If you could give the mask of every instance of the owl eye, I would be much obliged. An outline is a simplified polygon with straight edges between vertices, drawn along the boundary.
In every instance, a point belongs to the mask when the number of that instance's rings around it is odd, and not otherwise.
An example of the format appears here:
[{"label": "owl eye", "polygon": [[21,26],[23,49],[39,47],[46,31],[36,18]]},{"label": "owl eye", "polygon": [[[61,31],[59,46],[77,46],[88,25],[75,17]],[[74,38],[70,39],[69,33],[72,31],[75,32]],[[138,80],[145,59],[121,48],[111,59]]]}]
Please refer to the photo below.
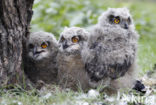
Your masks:
[{"label": "owl eye", "polygon": [[43,48],[47,48],[48,45],[46,43],[42,43],[41,46]]},{"label": "owl eye", "polygon": [[74,43],[76,43],[80,40],[76,37],[72,37],[72,42]]},{"label": "owl eye", "polygon": [[113,19],[114,21],[114,17],[115,16],[111,15],[108,17],[110,22],[112,23]]},{"label": "owl eye", "polygon": [[61,41],[62,43],[65,39],[63,36],[61,39]]},{"label": "owl eye", "polygon": [[117,24],[119,24],[120,20],[121,19],[116,19],[118,18],[114,19],[114,23]]}]

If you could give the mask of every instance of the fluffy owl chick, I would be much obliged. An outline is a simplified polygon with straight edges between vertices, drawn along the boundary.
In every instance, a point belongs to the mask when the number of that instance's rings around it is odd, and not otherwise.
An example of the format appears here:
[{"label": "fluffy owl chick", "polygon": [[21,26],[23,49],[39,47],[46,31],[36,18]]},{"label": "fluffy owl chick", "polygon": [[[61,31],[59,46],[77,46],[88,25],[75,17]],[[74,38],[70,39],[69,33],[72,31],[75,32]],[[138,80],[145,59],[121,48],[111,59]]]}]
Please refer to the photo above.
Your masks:
[{"label": "fluffy owl chick", "polygon": [[37,83],[39,81],[43,81],[45,83],[56,83],[57,79],[57,72],[56,58],[58,50],[58,45],[57,41],[53,35],[53,34],[45,32],[33,32],[35,33],[31,33],[29,39],[27,43],[27,64],[25,70],[25,72],[28,76],[32,82]]},{"label": "fluffy owl chick", "polygon": [[80,54],[82,46],[85,45],[88,38],[89,34],[87,31],[82,28],[76,27],[73,27],[69,28],[65,28],[63,32],[60,34],[59,43],[60,46],[59,51],[57,58],[58,66],[58,76],[59,84],[64,88],[69,88],[76,91],[79,88],[86,90],[88,87],[88,77],[87,72],[86,72],[84,67],[85,67],[84,63],[83,63],[81,58],[81,54]]},{"label": "fluffy owl chick", "polygon": [[110,8],[99,17],[99,21],[98,22],[91,31],[91,35],[89,39],[87,48],[84,48],[82,52],[82,56],[83,60],[85,63],[85,67],[90,77],[91,84],[94,88],[95,87],[99,85],[99,83],[105,84],[112,87],[113,88],[117,89],[123,87],[127,88],[128,87],[132,87],[132,84],[134,84],[135,80],[133,76],[135,75],[136,55],[137,46],[138,34],[135,32],[134,28],[133,21],[129,12],[128,9],[124,8],[120,8],[114,9],[116,8]]}]

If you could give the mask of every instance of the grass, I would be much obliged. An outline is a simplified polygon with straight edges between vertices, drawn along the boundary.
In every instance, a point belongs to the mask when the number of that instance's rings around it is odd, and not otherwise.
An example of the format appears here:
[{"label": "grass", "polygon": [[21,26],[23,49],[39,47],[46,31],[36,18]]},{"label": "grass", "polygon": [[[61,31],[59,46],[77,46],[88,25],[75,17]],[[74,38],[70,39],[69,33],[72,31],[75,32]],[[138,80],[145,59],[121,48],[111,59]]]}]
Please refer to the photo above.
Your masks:
[{"label": "grass", "polygon": [[[83,93],[82,91],[78,92],[74,92],[69,90],[67,91],[63,90],[59,90],[59,88],[55,86],[53,89],[44,89],[39,91],[34,89],[35,90],[27,91],[22,91],[18,89],[11,90],[3,92],[1,92],[0,97],[0,105],[154,105],[156,97],[155,96],[156,94],[156,90],[152,90],[155,91],[155,92],[153,92],[149,90],[148,89],[147,94],[146,94],[142,96],[139,94],[135,92],[126,93],[120,92],[115,96],[108,96],[101,93],[99,95],[98,90],[91,90],[87,93]],[[143,104],[138,104],[141,103]]]},{"label": "grass", "polygon": [[[43,30],[49,32],[53,32],[58,40],[59,33],[63,30],[65,26],[69,26],[69,27],[73,26],[88,27],[96,24],[98,16],[105,10],[109,7],[128,7],[132,14],[136,25],[136,29],[140,35],[138,54],[137,60],[142,77],[148,70],[152,70],[154,65],[156,62],[156,49],[155,45],[156,37],[156,12],[155,14],[156,8],[156,2],[148,2],[145,0],[87,0],[43,0],[36,0],[34,6],[34,15],[31,24],[32,28],[31,31],[36,31]],[[139,105],[135,103],[145,103],[140,105],[154,105],[155,102],[151,101],[156,100],[155,95],[156,97],[156,90],[152,89],[152,90],[148,89],[148,93],[142,96],[134,92],[128,93],[121,93],[116,96],[110,97],[105,96],[101,93],[95,97],[81,91],[77,92],[60,90],[58,87],[53,87],[56,89],[46,89],[39,91],[34,89],[30,91],[20,90],[18,88],[14,90],[5,91],[0,89],[0,105],[101,105],[104,103],[110,105]]]}]

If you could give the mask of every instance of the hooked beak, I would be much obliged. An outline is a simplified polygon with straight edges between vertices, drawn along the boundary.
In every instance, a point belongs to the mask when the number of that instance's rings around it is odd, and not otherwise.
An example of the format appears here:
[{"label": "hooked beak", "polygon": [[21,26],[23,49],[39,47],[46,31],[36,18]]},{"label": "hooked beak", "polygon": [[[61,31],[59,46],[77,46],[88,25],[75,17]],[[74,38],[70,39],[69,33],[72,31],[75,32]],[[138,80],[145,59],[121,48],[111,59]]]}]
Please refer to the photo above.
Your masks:
[{"label": "hooked beak", "polygon": [[35,55],[37,51],[37,50],[36,46],[33,50],[33,55]]},{"label": "hooked beak", "polygon": [[66,41],[63,45],[63,49],[65,49],[69,47],[69,46]]},{"label": "hooked beak", "polygon": [[38,51],[36,46],[33,51],[33,55],[39,54],[43,51]]},{"label": "hooked beak", "polygon": [[127,29],[129,28],[128,23],[124,23],[124,28]]}]

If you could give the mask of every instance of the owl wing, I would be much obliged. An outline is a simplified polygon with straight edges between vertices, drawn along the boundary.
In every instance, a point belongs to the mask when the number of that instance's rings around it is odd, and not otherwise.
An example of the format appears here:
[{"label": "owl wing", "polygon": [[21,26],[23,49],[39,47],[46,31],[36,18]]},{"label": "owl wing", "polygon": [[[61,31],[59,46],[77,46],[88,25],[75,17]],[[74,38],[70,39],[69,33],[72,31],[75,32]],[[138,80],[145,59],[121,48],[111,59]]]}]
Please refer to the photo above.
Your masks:
[{"label": "owl wing", "polygon": [[32,82],[35,83],[37,82],[37,77],[38,73],[36,67],[33,66],[35,65],[33,61],[28,58],[26,58],[24,64],[24,71],[25,73]]},{"label": "owl wing", "polygon": [[88,50],[89,53],[90,51],[90,53],[87,60],[85,62],[85,69],[88,73],[90,77],[91,81],[99,82],[98,81],[100,80],[105,76],[103,75],[107,76],[107,73],[105,69],[106,69],[104,65],[103,66],[103,61],[102,63],[100,59],[99,59],[101,54],[100,53],[102,52],[103,48],[100,44],[100,43],[96,41],[97,42],[92,43]]},{"label": "owl wing", "polygon": [[124,75],[128,70],[132,64],[132,63],[134,59],[132,58],[135,58],[127,55],[125,55],[125,58],[124,58],[122,63],[117,61],[114,63],[108,63],[107,60],[101,60],[106,58],[105,57],[104,55],[103,57],[103,53],[105,53],[107,49],[104,49],[103,46],[100,45],[100,43],[95,42],[90,49],[92,58],[90,59],[89,60],[85,62],[85,69],[88,73],[92,81],[96,81],[97,82],[102,79],[105,78],[110,77],[108,78],[115,79],[119,77],[124,76]]},{"label": "owl wing", "polygon": [[[120,49],[120,48],[116,50],[117,49],[113,50],[114,45],[113,47],[111,43],[112,42],[107,42],[103,43],[104,41],[103,32],[106,32],[101,30],[100,28],[94,31],[92,40],[96,40],[88,44],[89,48],[88,52],[90,52],[89,56],[88,57],[86,61],[85,59],[85,68],[89,75],[92,81],[98,81],[105,78],[109,78],[114,79],[118,78],[122,76],[128,71],[135,59],[135,48],[132,48],[136,46],[131,45],[131,44],[122,49]],[[116,46],[119,46],[114,43],[114,42],[112,43]],[[97,36],[95,39],[95,35]]]}]

